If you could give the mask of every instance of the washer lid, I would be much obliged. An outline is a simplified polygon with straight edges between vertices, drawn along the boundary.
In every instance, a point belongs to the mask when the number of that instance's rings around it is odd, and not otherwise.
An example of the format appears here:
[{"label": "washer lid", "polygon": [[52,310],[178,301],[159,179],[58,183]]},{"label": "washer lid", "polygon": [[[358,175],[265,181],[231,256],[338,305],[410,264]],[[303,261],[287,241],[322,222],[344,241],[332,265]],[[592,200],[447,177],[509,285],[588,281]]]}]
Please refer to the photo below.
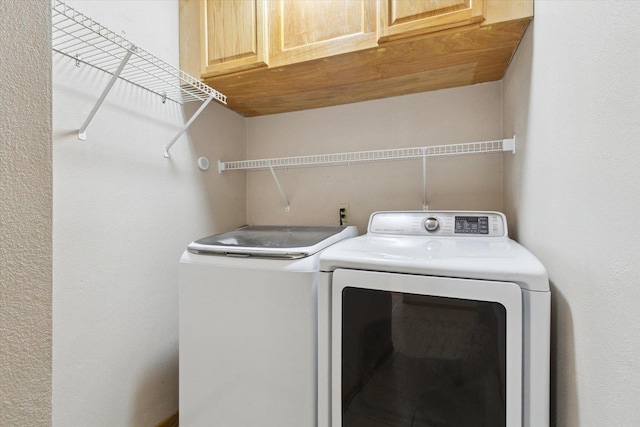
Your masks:
[{"label": "washer lid", "polygon": [[199,254],[247,257],[263,257],[283,259],[294,259],[306,257],[315,253],[338,241],[357,235],[357,230],[355,226],[343,227],[301,226],[246,226],[230,232],[209,236],[195,241],[188,245],[189,252]]}]

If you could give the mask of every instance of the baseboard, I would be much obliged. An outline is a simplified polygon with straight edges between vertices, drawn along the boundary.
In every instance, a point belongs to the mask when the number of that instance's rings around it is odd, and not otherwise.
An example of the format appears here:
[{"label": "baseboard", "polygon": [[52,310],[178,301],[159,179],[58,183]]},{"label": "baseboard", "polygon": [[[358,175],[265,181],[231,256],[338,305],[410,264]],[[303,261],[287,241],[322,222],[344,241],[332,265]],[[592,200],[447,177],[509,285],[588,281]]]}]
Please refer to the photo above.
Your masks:
[{"label": "baseboard", "polygon": [[158,424],[156,427],[178,427],[179,425],[179,414],[177,411],[176,413],[170,416]]}]

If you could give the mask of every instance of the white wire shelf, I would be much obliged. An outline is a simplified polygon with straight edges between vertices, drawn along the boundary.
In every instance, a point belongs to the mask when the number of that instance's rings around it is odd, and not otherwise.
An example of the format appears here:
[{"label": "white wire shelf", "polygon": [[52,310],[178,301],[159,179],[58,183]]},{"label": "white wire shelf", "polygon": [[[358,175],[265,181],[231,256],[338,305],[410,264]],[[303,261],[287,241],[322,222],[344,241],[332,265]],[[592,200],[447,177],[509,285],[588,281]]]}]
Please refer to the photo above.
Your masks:
[{"label": "white wire shelf", "polygon": [[119,77],[124,80],[143,88],[169,100],[179,103],[194,101],[204,101],[211,96],[222,103],[226,103],[226,96],[179,69],[165,62],[59,0],[52,0],[52,49],[77,61],[77,65],[86,64],[113,75],[128,51],[134,52]]},{"label": "white wire shelf", "polygon": [[506,139],[456,144],[406,148],[353,152],[290,157],[222,162],[218,162],[219,173],[232,170],[246,170],[251,171],[268,169],[271,173],[283,202],[285,211],[290,211],[290,204],[274,170],[275,169],[338,165],[347,165],[359,163],[387,161],[392,160],[422,159],[423,210],[428,210],[427,195],[427,173],[426,158],[435,157],[506,152],[515,152],[515,136],[510,139]]},{"label": "white wire shelf", "polygon": [[223,162],[219,160],[219,172],[234,170],[249,170],[272,169],[334,165],[339,165],[392,160],[417,159],[428,157],[438,157],[473,154],[492,153],[507,151],[515,152],[515,137],[510,139],[443,145],[393,149],[353,152],[304,156]]},{"label": "white wire shelf", "polygon": [[112,75],[112,79],[105,89],[93,110],[79,132],[78,139],[86,140],[86,129],[116,80],[121,79],[158,95],[164,103],[168,100],[181,104],[193,101],[204,101],[203,105],[165,149],[165,157],[168,157],[168,151],[175,142],[208,103],[213,99],[226,105],[227,97],[194,77],[167,63],[59,0],[52,0],[52,50],[75,60],[77,66],[87,65]]}]

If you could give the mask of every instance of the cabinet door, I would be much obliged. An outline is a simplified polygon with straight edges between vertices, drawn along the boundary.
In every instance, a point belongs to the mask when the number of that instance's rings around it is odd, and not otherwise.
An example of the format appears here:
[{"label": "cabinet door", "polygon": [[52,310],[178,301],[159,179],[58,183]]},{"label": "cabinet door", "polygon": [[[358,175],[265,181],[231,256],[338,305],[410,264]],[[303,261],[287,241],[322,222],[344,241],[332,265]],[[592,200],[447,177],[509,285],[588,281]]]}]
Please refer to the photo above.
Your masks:
[{"label": "cabinet door", "polygon": [[203,78],[257,67],[266,65],[266,45],[267,41],[266,32],[267,25],[266,0],[203,0],[201,4],[202,40],[202,70]]},{"label": "cabinet door", "polygon": [[300,0],[271,0],[269,4],[270,27],[269,56],[269,67],[291,64],[342,54],[376,46],[376,0],[324,0],[320,1]]},{"label": "cabinet door", "polygon": [[395,39],[413,36],[480,22],[485,19],[485,9],[484,0],[380,0],[379,5],[379,42],[389,41]]}]

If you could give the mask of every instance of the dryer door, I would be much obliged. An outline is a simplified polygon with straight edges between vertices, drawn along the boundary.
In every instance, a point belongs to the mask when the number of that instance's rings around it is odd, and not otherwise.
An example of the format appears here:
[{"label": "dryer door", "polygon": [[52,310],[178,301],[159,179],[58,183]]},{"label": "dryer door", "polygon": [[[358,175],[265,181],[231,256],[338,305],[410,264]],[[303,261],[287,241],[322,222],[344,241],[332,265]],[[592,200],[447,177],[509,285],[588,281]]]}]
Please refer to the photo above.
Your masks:
[{"label": "dryer door", "polygon": [[521,427],[522,371],[522,299],[520,286],[511,283],[337,269],[332,276],[332,302],[331,409],[332,427],[384,426]]}]

